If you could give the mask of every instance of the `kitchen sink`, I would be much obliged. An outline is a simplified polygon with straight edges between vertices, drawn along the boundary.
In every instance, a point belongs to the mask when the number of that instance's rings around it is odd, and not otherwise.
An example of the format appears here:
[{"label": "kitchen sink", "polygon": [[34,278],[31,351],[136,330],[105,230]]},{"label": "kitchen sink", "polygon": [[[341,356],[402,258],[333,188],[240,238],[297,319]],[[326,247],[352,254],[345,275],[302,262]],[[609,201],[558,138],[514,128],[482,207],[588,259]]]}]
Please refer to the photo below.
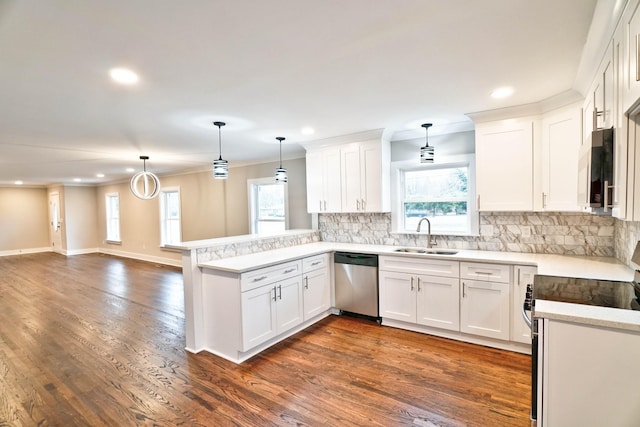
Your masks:
[{"label": "kitchen sink", "polygon": [[411,248],[403,248],[395,249],[395,252],[409,253],[420,254],[427,254],[432,255],[430,254],[445,255],[454,255],[458,253],[457,250],[438,248],[427,248],[413,247]]}]

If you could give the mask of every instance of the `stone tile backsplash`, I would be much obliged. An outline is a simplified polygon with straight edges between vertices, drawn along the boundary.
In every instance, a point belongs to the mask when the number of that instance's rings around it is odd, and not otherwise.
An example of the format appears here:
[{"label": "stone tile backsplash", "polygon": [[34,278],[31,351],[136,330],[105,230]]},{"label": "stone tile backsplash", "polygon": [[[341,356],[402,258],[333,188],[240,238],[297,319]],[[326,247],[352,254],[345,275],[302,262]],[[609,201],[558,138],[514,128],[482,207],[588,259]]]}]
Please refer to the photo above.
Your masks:
[{"label": "stone tile backsplash", "polygon": [[638,242],[640,239],[640,222],[627,222],[618,220],[616,224],[615,237],[615,248],[616,258],[628,265],[630,265],[632,255]]},{"label": "stone tile backsplash", "polygon": [[[560,254],[565,255],[615,256],[616,246],[616,222],[623,222],[610,217],[579,213],[535,212],[493,212],[480,214],[480,236],[434,236],[438,247],[461,249]],[[426,242],[426,235],[392,233],[391,217],[390,213],[371,213],[369,214],[319,214],[320,239],[325,241],[406,246],[424,246]]]},{"label": "stone tile backsplash", "polygon": [[206,262],[235,256],[244,255],[276,249],[316,242],[320,240],[318,231],[310,231],[308,232],[301,232],[294,235],[290,235],[258,238],[247,241],[236,243],[223,243],[202,248],[198,248],[196,251],[198,262]]}]

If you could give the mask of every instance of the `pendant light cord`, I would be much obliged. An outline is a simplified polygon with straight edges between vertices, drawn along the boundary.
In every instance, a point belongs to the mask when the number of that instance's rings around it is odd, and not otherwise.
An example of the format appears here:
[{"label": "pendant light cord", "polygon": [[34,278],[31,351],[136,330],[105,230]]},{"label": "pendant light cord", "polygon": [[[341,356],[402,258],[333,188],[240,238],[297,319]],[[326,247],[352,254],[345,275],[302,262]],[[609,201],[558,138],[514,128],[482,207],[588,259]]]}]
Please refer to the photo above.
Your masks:
[{"label": "pendant light cord", "polygon": [[219,160],[222,160],[221,153],[221,127],[220,125],[216,125],[218,126],[219,134]]}]

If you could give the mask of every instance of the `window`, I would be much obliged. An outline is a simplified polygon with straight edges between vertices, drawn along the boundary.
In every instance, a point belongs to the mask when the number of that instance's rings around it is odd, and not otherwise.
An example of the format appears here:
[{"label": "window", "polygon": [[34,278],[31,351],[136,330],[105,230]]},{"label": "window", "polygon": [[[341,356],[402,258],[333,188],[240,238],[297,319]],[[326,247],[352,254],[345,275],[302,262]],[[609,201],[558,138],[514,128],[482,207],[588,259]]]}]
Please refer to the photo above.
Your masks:
[{"label": "window", "polygon": [[[415,233],[420,219],[426,216],[430,221],[432,234],[449,235],[463,235],[478,234],[478,219],[475,203],[475,189],[473,183],[470,179],[473,166],[472,161],[446,163],[417,167],[398,168],[398,199],[394,204],[394,229],[401,233]],[[421,230],[426,230],[426,223]]]},{"label": "window", "polygon": [[180,197],[180,192],[178,188],[168,188],[161,191],[160,196],[161,226],[161,245],[163,246],[169,244],[177,244],[181,242],[181,220]]},{"label": "window", "polygon": [[107,231],[106,240],[110,242],[120,242],[120,226],[119,203],[119,193],[109,193],[105,195],[106,205],[106,225]]},{"label": "window", "polygon": [[287,201],[287,184],[274,182],[274,178],[270,177],[248,181],[251,230],[251,234],[272,234],[284,231],[288,228]]}]

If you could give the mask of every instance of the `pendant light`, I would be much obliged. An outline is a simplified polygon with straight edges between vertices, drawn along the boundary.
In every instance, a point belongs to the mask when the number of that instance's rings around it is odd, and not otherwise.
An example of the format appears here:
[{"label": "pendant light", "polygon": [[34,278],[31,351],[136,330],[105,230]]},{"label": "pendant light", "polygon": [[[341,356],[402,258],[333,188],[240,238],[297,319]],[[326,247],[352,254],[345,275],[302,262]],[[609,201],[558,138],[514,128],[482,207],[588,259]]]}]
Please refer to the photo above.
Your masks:
[{"label": "pendant light", "polygon": [[222,159],[221,152],[221,127],[227,124],[224,122],[217,121],[212,123],[218,127],[219,138],[219,159],[213,161],[213,175],[214,179],[228,179],[228,162]]},{"label": "pendant light", "polygon": [[276,137],[280,144],[280,153],[279,157],[280,161],[280,165],[278,169],[276,169],[275,177],[275,181],[278,183],[287,183],[288,181],[288,177],[287,170],[282,167],[282,141],[285,140],[285,137]]},{"label": "pendant light", "polygon": [[146,161],[150,158],[147,156],[142,156],[138,157],[143,161],[143,171],[138,173],[133,176],[130,182],[130,188],[132,192],[137,198],[145,200],[153,199],[159,194],[160,188],[160,182],[158,178],[155,174],[146,171]]},{"label": "pendant light", "polygon": [[429,146],[428,141],[428,128],[432,126],[432,123],[426,123],[421,125],[421,126],[425,128],[426,135],[425,146],[420,148],[420,163],[425,163],[427,164],[434,163],[434,146]]}]

